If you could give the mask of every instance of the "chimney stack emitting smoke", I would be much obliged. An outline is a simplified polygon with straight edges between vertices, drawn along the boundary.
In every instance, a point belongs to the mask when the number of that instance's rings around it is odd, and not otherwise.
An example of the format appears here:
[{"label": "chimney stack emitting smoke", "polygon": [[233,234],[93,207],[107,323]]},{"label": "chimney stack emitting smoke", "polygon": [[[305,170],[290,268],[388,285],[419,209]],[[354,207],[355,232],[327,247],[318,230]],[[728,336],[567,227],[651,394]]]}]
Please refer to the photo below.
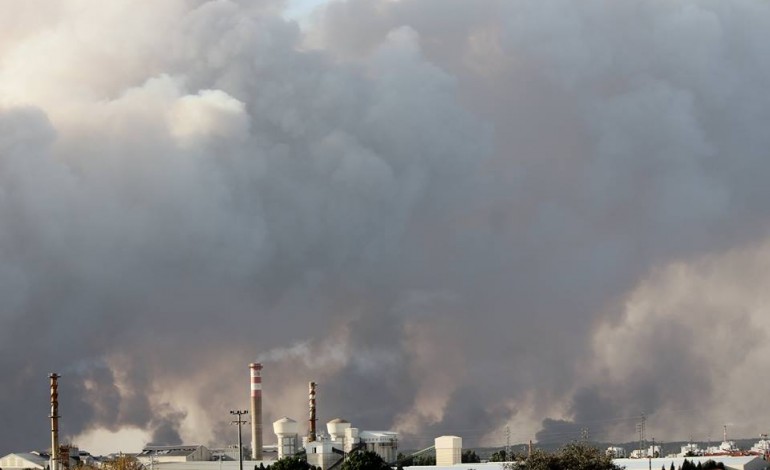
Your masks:
[{"label": "chimney stack emitting smoke", "polygon": [[316,414],[316,383],[311,381],[309,384],[309,423],[308,442],[312,442],[316,440],[316,421],[317,423]]},{"label": "chimney stack emitting smoke", "polygon": [[58,381],[59,375],[55,373],[49,374],[50,384],[50,395],[51,411],[49,417],[51,420],[51,443],[50,470],[58,470],[60,457],[59,446],[59,441],[58,418],[60,417],[58,413]]},{"label": "chimney stack emitting smoke", "polygon": [[249,363],[251,382],[251,402],[252,446],[252,460],[262,460],[262,393],[261,377],[262,363]]}]

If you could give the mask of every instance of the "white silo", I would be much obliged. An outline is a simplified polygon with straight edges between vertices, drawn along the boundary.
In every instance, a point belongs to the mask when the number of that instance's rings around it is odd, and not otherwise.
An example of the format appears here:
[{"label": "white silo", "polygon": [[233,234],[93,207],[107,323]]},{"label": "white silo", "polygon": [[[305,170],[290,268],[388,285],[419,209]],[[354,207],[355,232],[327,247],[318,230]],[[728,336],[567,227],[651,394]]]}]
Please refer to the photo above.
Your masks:
[{"label": "white silo", "polygon": [[273,423],[273,429],[277,439],[277,444],[278,458],[292,456],[297,452],[298,438],[298,425],[296,421],[287,417],[283,417]]},{"label": "white silo", "polygon": [[344,444],[344,440],[346,429],[350,429],[351,425],[348,421],[340,418],[336,418],[326,423],[327,429],[329,434],[332,441],[336,443]]},{"label": "white silo", "polygon": [[462,447],[462,438],[457,436],[442,436],[435,439],[436,463],[437,466],[449,466],[456,465],[461,463]]}]

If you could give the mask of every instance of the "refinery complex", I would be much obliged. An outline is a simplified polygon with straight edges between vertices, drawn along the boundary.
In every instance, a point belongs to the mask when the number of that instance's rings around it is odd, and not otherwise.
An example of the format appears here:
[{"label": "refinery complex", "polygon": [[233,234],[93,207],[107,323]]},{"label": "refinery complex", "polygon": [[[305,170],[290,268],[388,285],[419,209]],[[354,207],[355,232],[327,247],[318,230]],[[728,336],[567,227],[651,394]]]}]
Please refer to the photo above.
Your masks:
[{"label": "refinery complex", "polygon": [[[467,464],[462,462],[463,440],[461,436],[448,435],[435,437],[433,446],[405,455],[399,453],[399,437],[396,431],[359,429],[341,417],[328,421],[322,430],[317,425],[316,382],[308,382],[308,418],[306,427],[292,417],[283,416],[272,423],[272,435],[265,437],[262,419],[262,363],[250,363],[250,409],[230,411],[237,419],[232,423],[238,425],[238,445],[225,448],[211,448],[196,444],[172,445],[146,445],[135,457],[147,470],[257,470],[268,467],[278,459],[300,455],[304,455],[309,465],[324,470],[338,469],[345,458],[355,452],[372,451],[393,467],[403,467],[406,460],[424,453],[435,454],[435,465],[408,467],[417,470],[441,469],[464,470],[508,470],[507,462],[478,462]],[[729,470],[767,470],[770,453],[770,441],[764,433],[758,442],[748,450],[739,449],[735,442],[728,439],[725,425],[723,441],[720,445],[702,448],[692,442],[682,446],[679,453],[665,455],[660,445],[642,446],[627,453],[626,447],[610,446],[605,451],[619,466],[627,470],[681,467],[685,458],[695,463],[718,459]],[[49,374],[50,385],[50,417],[51,448],[44,451],[16,452],[0,457],[0,470],[70,470],[84,464],[98,468],[103,457],[96,457],[69,444],[62,445],[59,440],[59,411],[58,374]],[[241,426],[251,423],[251,445],[244,445],[241,439]]]}]

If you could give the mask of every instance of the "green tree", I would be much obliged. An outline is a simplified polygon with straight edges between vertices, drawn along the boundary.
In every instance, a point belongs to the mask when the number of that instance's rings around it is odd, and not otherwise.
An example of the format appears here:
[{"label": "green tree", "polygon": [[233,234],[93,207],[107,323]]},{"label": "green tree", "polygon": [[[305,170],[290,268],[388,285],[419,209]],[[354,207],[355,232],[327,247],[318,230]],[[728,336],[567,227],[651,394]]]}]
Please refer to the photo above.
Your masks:
[{"label": "green tree", "polygon": [[597,448],[581,442],[568,444],[554,453],[550,453],[537,449],[526,459],[520,464],[507,464],[506,468],[512,470],[621,470],[621,468],[613,463],[612,457],[608,456]]},{"label": "green tree", "polygon": [[305,459],[300,456],[288,456],[277,460],[277,461],[268,467],[269,470],[312,470],[313,467]]},{"label": "green tree", "polygon": [[412,460],[412,464],[416,466],[431,466],[436,465],[436,459],[435,455],[429,454],[424,455],[415,456]]},{"label": "green tree", "polygon": [[461,462],[464,463],[480,463],[480,457],[476,454],[474,450],[466,449],[468,450],[463,451],[462,455],[461,456]]},{"label": "green tree", "polygon": [[704,462],[702,466],[703,470],[718,470],[716,469],[723,470],[725,469],[723,462],[721,462],[717,463],[717,462],[711,459],[710,459],[705,462]]},{"label": "green tree", "polygon": [[501,449],[501,450],[495,452],[491,454],[490,458],[490,462],[503,462],[507,461],[507,455],[505,449]]},{"label": "green tree", "polygon": [[360,451],[349,454],[341,466],[341,470],[391,470],[391,467],[385,462],[381,456],[374,452],[366,450],[368,451]]},{"label": "green tree", "polygon": [[144,466],[139,461],[136,457],[128,455],[121,454],[102,463],[102,468],[105,470],[143,470]]}]

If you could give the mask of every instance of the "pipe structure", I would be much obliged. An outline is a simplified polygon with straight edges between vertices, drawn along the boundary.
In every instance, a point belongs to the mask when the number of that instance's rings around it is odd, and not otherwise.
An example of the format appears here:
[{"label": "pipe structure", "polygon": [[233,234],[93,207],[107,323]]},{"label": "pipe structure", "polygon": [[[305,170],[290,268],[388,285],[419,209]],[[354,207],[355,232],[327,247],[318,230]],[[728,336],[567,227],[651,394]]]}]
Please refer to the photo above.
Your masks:
[{"label": "pipe structure", "polygon": [[317,420],[316,415],[316,383],[311,381],[309,384],[309,423],[308,442],[316,441],[317,437],[316,432],[316,424]]},{"label": "pipe structure", "polygon": [[55,373],[49,374],[50,384],[50,395],[51,411],[49,417],[51,421],[51,443],[50,470],[59,470],[60,453],[59,444],[59,425],[58,421],[59,417],[58,408],[58,380],[61,376]]},{"label": "pipe structure", "polygon": [[262,449],[263,445],[262,426],[262,394],[261,375],[262,365],[259,363],[249,363],[251,382],[251,417],[252,439],[251,445],[252,449],[252,460],[262,460]]}]

